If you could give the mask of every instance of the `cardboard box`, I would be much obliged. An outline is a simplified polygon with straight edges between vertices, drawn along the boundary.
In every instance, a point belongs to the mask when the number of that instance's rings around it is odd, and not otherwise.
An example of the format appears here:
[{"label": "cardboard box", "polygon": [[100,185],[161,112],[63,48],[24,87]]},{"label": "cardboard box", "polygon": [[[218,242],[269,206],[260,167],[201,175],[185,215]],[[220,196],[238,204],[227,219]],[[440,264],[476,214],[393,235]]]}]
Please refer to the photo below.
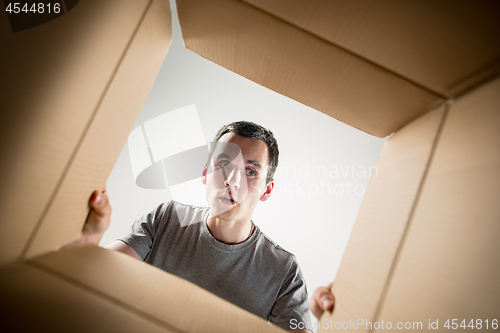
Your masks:
[{"label": "cardboard box", "polygon": [[[387,329],[387,323],[411,323],[413,329],[445,328],[447,319],[472,320],[492,321],[500,312],[499,227],[500,169],[500,12],[497,2],[439,1],[367,1],[343,2],[280,0],[184,0],[177,3],[185,46],[206,58],[271,89],[288,96],[373,135],[383,137],[393,134],[386,142],[378,162],[379,177],[371,181],[333,288],[337,306],[332,314],[324,314],[320,330],[341,329],[366,332]],[[258,318],[182,280],[123,255],[92,246],[81,246],[55,251],[78,237],[88,212],[87,200],[93,189],[103,186],[149,91],[167,51],[171,36],[170,12],[166,0],[82,2],[66,14],[37,27],[12,34],[5,14],[0,20],[2,50],[2,117],[0,174],[2,178],[0,240],[0,304],[4,324],[21,330],[64,331],[263,332],[280,330]]]}]

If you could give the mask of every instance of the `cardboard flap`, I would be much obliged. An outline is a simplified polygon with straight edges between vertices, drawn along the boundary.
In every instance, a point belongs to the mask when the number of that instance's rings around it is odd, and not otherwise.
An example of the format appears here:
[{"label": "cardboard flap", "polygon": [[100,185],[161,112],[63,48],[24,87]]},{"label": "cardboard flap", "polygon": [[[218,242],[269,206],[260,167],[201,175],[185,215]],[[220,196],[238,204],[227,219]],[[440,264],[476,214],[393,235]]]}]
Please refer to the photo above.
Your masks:
[{"label": "cardboard flap", "polygon": [[383,1],[361,0],[354,1],[290,0],[242,0],[260,9],[366,59],[442,95],[453,97],[466,91],[500,72],[500,2],[484,0],[474,1],[446,0],[434,1],[407,0],[403,1]]},{"label": "cardboard flap", "polygon": [[[444,107],[427,114],[403,128],[385,142],[365,196],[344,254],[333,288],[336,301],[335,309],[332,315],[325,313],[322,319],[334,322],[355,322],[359,319],[372,321],[376,314],[396,256],[413,210],[436,143],[439,131],[444,119],[445,111]],[[370,331],[363,326],[353,332]]]},{"label": "cardboard flap", "polygon": [[139,312],[104,295],[92,292],[89,288],[85,288],[64,277],[26,263],[17,263],[4,266],[0,269],[0,308],[1,314],[0,331],[5,332],[18,332],[22,333],[43,332],[77,332],[81,333],[96,332],[108,333],[113,332],[143,332],[166,333],[179,333],[182,332],[163,322],[153,320]]},{"label": "cardboard flap", "polygon": [[[33,234],[32,241],[26,249],[25,258],[30,258],[53,250],[74,240],[79,236],[88,212],[88,199],[93,190],[102,188],[113,167],[144,104],[167,53],[171,40],[171,15],[168,2],[163,0],[152,0],[144,10],[142,17],[123,54],[98,104],[78,145],[74,147],[71,163],[65,173],[61,175],[59,186],[54,193],[53,199],[47,207],[45,216],[40,221],[37,232]],[[97,180],[103,185],[96,186]]]},{"label": "cardboard flap", "polygon": [[378,65],[280,19],[241,1],[227,0],[185,0],[178,2],[178,11],[184,42],[187,48],[228,69],[273,90],[314,108],[361,130],[379,137],[387,136],[428,111],[443,101],[442,97]]},{"label": "cardboard flap", "polygon": [[500,79],[496,79],[462,97],[452,104],[441,135],[413,217],[385,298],[384,306],[377,320],[422,322],[424,330],[437,321],[440,330],[449,318],[452,326],[452,319],[456,318],[459,326],[464,319],[468,330],[470,321],[474,318],[474,329],[481,329],[479,321],[486,330],[486,319],[491,330],[492,319],[497,319],[500,312],[500,274],[499,263],[500,243],[498,239],[500,232],[500,211],[499,207],[500,189]]},{"label": "cardboard flap", "polygon": [[131,308],[136,312],[150,316],[156,321],[161,321],[182,332],[284,332],[278,327],[269,325],[266,321],[216,296],[189,282],[121,253],[89,245],[71,247],[30,260],[27,264],[49,271],[89,290],[89,292],[103,295]]},{"label": "cardboard flap", "polygon": [[171,36],[171,18],[168,0],[117,1],[80,1],[71,11],[51,21],[23,31],[12,33],[6,15],[0,15],[0,36],[2,40],[2,130],[0,134],[0,175],[2,183],[0,194],[0,206],[3,216],[0,226],[0,265],[51,251],[76,239],[79,235],[88,212],[88,200],[94,190],[103,188],[106,180],[144,103],[169,47]]}]

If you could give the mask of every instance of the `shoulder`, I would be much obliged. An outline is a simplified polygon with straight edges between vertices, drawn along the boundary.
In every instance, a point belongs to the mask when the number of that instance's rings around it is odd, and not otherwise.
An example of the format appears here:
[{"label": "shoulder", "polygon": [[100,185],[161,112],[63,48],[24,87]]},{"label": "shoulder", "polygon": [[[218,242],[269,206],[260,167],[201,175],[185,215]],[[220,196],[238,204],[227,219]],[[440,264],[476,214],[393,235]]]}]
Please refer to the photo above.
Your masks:
[{"label": "shoulder", "polygon": [[297,265],[296,258],[294,254],[286,250],[274,241],[267,235],[258,228],[259,236],[258,245],[256,246],[260,247],[260,250],[264,252],[267,258],[272,260],[280,264],[286,266],[287,270]]},{"label": "shoulder", "polygon": [[295,258],[294,254],[286,250],[274,241],[259,228],[256,225],[257,229],[258,235],[261,245],[269,250],[274,252],[281,256],[286,257]]},{"label": "shoulder", "polygon": [[166,214],[170,216],[170,217],[174,216],[180,220],[203,221],[208,213],[209,207],[204,207],[196,206],[185,204],[173,200],[165,204],[166,206],[165,208]]},{"label": "shoulder", "polygon": [[202,220],[204,215],[208,212],[208,207],[200,207],[189,205],[184,204],[176,201],[170,200],[162,203],[152,210],[141,217],[140,221],[149,221],[157,223],[161,221],[168,221],[172,219],[177,219],[181,220],[186,219],[198,219]]}]

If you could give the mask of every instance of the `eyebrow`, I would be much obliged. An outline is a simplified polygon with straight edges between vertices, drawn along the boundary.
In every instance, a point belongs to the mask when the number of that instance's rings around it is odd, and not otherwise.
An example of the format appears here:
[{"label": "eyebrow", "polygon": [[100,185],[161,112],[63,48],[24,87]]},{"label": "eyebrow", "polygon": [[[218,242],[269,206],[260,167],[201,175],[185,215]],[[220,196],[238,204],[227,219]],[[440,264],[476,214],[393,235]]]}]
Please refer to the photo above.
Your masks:
[{"label": "eyebrow", "polygon": [[231,159],[230,156],[224,153],[221,153],[215,156],[216,159],[223,158]]},{"label": "eyebrow", "polygon": [[260,169],[261,168],[262,168],[261,164],[256,160],[251,160],[247,159],[246,163],[249,164],[251,164]]},{"label": "eyebrow", "polygon": [[[263,168],[259,161],[255,160],[247,159],[246,162],[246,164],[250,164],[254,166],[259,169]],[[218,155],[217,154],[216,159],[224,158],[231,159],[231,157],[225,153],[222,153]]]}]

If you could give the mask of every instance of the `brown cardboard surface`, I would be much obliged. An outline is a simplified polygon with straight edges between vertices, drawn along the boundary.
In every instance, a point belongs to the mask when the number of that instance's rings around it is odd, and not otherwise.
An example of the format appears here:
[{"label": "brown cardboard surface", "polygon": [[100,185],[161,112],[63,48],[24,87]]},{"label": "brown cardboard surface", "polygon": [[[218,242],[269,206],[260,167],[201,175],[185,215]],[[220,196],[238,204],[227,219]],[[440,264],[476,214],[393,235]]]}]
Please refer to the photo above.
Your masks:
[{"label": "brown cardboard surface", "polygon": [[[347,246],[332,290],[336,301],[335,310],[332,315],[325,313],[322,319],[326,319],[330,326],[330,320],[341,323],[374,318],[396,254],[409,219],[423,178],[427,168],[445,112],[444,106],[416,120],[399,131],[385,142],[361,207]],[[361,329],[355,332],[369,331]],[[345,326],[342,330],[349,331]]]},{"label": "brown cardboard surface", "polygon": [[[2,102],[0,141],[0,175],[2,182],[0,197],[0,209],[3,213],[0,228],[0,264],[11,262],[19,258],[35,227],[42,217],[71,161],[76,148],[80,143],[108,85],[150,1],[112,1],[82,1],[68,13],[52,21],[24,31],[12,33],[6,15],[0,15],[0,38],[2,46],[1,64],[2,78],[0,90]],[[87,188],[103,187],[106,172],[92,160],[93,167],[101,169],[101,177],[82,189],[87,197],[92,193]],[[88,198],[83,198],[79,206],[84,207]]]},{"label": "brown cardboard surface", "polygon": [[184,332],[284,332],[279,327],[269,325],[266,321],[215,296],[193,284],[121,253],[100,248],[95,246],[88,245],[68,248],[36,258],[27,262],[38,267],[43,267],[95,292],[104,294],[120,303],[126,304],[140,312],[146,313],[155,319],[167,323],[177,330]]},{"label": "brown cardboard surface", "polygon": [[137,32],[131,36],[130,45],[125,49],[116,71],[110,79],[109,86],[104,90],[95,115],[90,119],[81,141],[75,147],[66,172],[60,176],[60,186],[54,189],[54,200],[48,203],[46,215],[41,217],[40,224],[33,234],[33,238],[26,248],[26,257],[32,257],[55,249],[76,239],[79,235],[88,212],[88,199],[93,190],[102,188],[112,168],[145,101],[170,45],[171,37],[171,17],[168,1],[162,0],[155,0],[148,6],[144,17],[139,24]]},{"label": "brown cardboard surface", "polygon": [[[424,322],[439,319],[441,327],[446,319],[494,319],[500,313],[499,210],[500,164],[500,80],[462,97],[448,111],[443,107],[429,113],[426,112],[443,99],[420,85],[449,94],[462,92],[497,71],[494,62],[499,58],[493,37],[487,31],[479,37],[475,49],[444,59],[456,49],[456,31],[464,34],[464,41],[489,28],[496,32],[498,22],[490,22],[487,15],[462,9],[469,8],[461,2],[453,2],[465,7],[450,7],[460,22],[466,16],[486,15],[485,23],[448,33],[450,40],[434,45],[435,36],[419,24],[414,45],[407,46],[426,61],[406,60],[399,49],[414,20],[390,12],[381,18],[373,18],[383,8],[375,6],[369,17],[355,10],[359,4],[350,3],[339,9],[345,22],[321,23],[351,25],[352,17],[362,17],[364,24],[348,28],[343,37],[357,47],[331,44],[327,38],[304,26],[278,18],[239,0],[185,0],[178,4],[186,47],[244,76],[372,134],[383,137],[406,125],[387,140],[377,165],[378,175],[371,182],[348,245],[333,290],[337,303],[333,316],[325,314],[323,318],[335,323],[359,320]],[[0,265],[17,259],[32,259],[22,264],[13,264],[0,269],[0,304],[4,318],[11,316],[31,332],[37,324],[43,331],[271,332],[281,330],[193,285],[130,257],[93,246],[79,246],[35,257],[68,243],[78,236],[89,208],[86,201],[93,189],[102,187],[139,112],[170,44],[170,17],[166,1],[83,1],[69,13],[49,23],[13,35],[5,33],[8,26],[4,16],[0,21],[2,44],[9,50],[3,57],[5,82],[1,89],[6,112],[2,112],[0,175],[3,183],[0,196],[3,222],[0,224]],[[367,41],[364,32],[381,29],[380,38]],[[442,11],[427,13],[434,29]],[[431,36],[433,51],[419,40]],[[394,27],[395,17],[405,21],[400,31]],[[388,33],[378,19],[386,20],[390,28]],[[442,64],[441,72],[433,72],[436,64]],[[394,5],[407,10],[406,4]]]},{"label": "brown cardboard surface", "polygon": [[378,321],[423,322],[424,329],[428,329],[428,323],[439,320],[439,329],[449,331],[443,327],[447,319],[458,319],[459,326],[464,318],[468,325],[471,319],[483,319],[483,330],[486,329],[484,320],[500,319],[500,267],[498,257],[500,246],[498,239],[500,232],[500,212],[498,201],[500,190],[500,79],[496,80],[464,96],[452,104],[420,196],[389,287]]},{"label": "brown cardboard surface", "polygon": [[5,332],[80,332],[84,333],[93,332],[149,332],[180,333],[166,323],[155,320],[135,310],[126,304],[122,304],[102,294],[96,293],[91,290],[62,277],[26,264],[13,264],[3,267],[0,271],[0,331]]},{"label": "brown cardboard surface", "polygon": [[394,132],[443,101],[440,97],[363,58],[353,54],[299,28],[240,1],[228,0],[185,0],[178,2],[178,10],[185,46],[204,57],[266,87],[292,98],[364,131],[380,137],[384,137]]},{"label": "brown cardboard surface", "polygon": [[381,0],[335,1],[313,0],[309,1],[293,0],[243,0],[283,20],[378,64],[440,94],[451,96],[455,96],[469,89],[488,77],[500,73],[500,4],[495,0],[471,1],[461,0],[431,1],[410,0],[404,1]]}]

